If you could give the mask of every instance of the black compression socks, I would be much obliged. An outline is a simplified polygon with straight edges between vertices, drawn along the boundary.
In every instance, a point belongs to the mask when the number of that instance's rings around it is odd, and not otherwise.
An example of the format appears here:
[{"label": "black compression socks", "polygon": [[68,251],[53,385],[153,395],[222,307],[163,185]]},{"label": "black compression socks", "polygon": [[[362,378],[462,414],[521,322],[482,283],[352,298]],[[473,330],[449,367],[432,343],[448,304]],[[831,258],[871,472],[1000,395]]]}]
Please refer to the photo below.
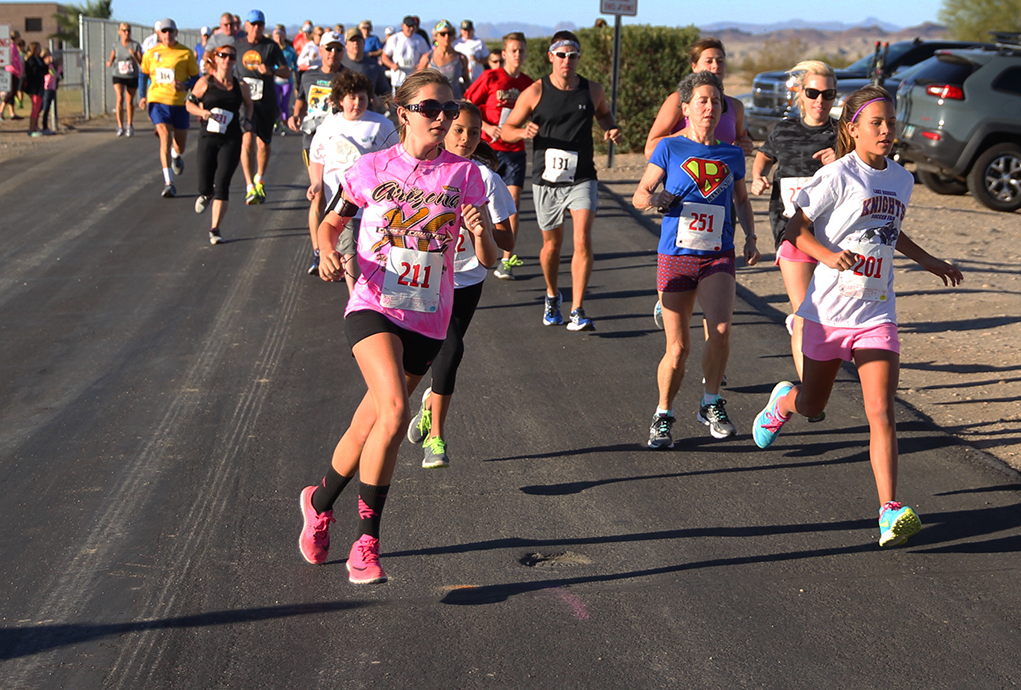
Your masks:
[{"label": "black compression socks", "polygon": [[359,514],[360,518],[359,529],[359,535],[368,535],[377,539],[379,535],[381,514],[386,501],[389,485],[383,486],[377,486],[360,483],[359,494]]},{"label": "black compression socks", "polygon": [[318,514],[331,510],[334,503],[337,498],[353,477],[342,477],[331,465],[328,469],[322,481],[313,494],[311,498],[311,504]]}]

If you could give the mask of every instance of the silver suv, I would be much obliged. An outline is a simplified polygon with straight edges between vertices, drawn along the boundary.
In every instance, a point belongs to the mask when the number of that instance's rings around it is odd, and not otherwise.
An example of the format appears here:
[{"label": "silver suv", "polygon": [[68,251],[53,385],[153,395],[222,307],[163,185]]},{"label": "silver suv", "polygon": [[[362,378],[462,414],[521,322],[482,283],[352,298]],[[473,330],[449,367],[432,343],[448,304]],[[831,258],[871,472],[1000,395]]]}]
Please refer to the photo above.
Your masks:
[{"label": "silver suv", "polygon": [[998,36],[1013,43],[1002,42],[992,49],[939,51],[900,85],[897,98],[898,139],[894,151],[895,160],[914,163],[920,180],[930,189],[940,194],[962,194],[968,191],[985,206],[998,211],[1011,212],[1021,208],[1021,47],[1016,34]]}]

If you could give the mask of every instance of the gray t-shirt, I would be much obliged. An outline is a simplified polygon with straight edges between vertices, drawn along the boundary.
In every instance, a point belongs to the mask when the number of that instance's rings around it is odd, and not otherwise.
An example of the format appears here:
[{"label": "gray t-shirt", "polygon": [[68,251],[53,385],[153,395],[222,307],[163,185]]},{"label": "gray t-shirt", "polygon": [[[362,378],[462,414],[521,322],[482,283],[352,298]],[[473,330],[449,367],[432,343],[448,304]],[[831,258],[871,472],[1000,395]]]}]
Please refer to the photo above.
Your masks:
[{"label": "gray t-shirt", "polygon": [[112,67],[114,77],[130,79],[138,77],[139,66],[133,57],[141,54],[141,48],[140,44],[132,39],[129,39],[128,44],[116,43],[113,49],[114,55],[114,61]]},{"label": "gray t-shirt", "polygon": [[374,91],[372,96],[384,98],[391,94],[391,87],[389,79],[387,78],[383,69],[374,58],[369,58],[368,61],[356,61],[352,60],[345,54],[342,58],[342,66],[348,69],[365,75],[373,86]]},{"label": "gray t-shirt", "polygon": [[[307,108],[306,121],[313,120],[320,121],[333,112],[333,108],[329,99],[332,88],[332,80],[345,68],[343,66],[336,72],[325,73],[321,68],[314,68],[302,73],[300,91],[297,99],[304,102]],[[306,131],[310,127],[303,127],[303,146],[306,150],[310,148],[315,129],[311,128],[311,132]]]},{"label": "gray t-shirt", "polygon": [[208,40],[205,47],[205,51],[211,51],[224,46],[235,46],[235,38],[231,35],[219,33],[214,33]]}]

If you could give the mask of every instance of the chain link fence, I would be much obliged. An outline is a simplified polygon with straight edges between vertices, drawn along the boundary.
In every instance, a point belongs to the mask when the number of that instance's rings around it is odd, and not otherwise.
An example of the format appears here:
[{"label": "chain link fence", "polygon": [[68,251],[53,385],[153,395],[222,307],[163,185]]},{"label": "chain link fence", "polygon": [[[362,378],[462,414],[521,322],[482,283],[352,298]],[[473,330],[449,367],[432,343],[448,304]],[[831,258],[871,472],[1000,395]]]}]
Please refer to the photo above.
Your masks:
[{"label": "chain link fence", "polygon": [[[80,50],[76,59],[65,59],[64,72],[65,79],[64,86],[73,87],[72,80],[76,80],[82,90],[82,113],[86,120],[113,112],[116,102],[112,79],[115,67],[106,67],[111,52],[120,41],[118,31],[121,21],[93,18],[79,15],[79,39]],[[179,43],[193,50],[201,38],[198,30],[179,30],[177,39]],[[131,28],[131,37],[140,43],[153,32],[152,26],[126,22]],[[70,63],[78,63],[78,73],[69,73]],[[65,57],[73,51],[64,51]],[[136,105],[138,97],[142,94],[136,94]]]}]

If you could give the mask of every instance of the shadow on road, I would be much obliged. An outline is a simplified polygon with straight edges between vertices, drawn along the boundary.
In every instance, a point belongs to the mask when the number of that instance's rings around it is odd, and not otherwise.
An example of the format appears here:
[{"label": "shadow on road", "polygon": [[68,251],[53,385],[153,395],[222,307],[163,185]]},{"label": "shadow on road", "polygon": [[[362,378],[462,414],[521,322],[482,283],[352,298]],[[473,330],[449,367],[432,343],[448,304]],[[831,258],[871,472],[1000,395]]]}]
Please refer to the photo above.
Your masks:
[{"label": "shadow on road", "polygon": [[194,628],[252,622],[306,615],[350,610],[374,605],[370,602],[337,601],[309,604],[296,604],[235,610],[220,611],[156,620],[101,624],[75,623],[19,626],[0,629],[0,660],[7,660],[32,655],[54,648],[126,633],[153,630],[183,628]]}]

